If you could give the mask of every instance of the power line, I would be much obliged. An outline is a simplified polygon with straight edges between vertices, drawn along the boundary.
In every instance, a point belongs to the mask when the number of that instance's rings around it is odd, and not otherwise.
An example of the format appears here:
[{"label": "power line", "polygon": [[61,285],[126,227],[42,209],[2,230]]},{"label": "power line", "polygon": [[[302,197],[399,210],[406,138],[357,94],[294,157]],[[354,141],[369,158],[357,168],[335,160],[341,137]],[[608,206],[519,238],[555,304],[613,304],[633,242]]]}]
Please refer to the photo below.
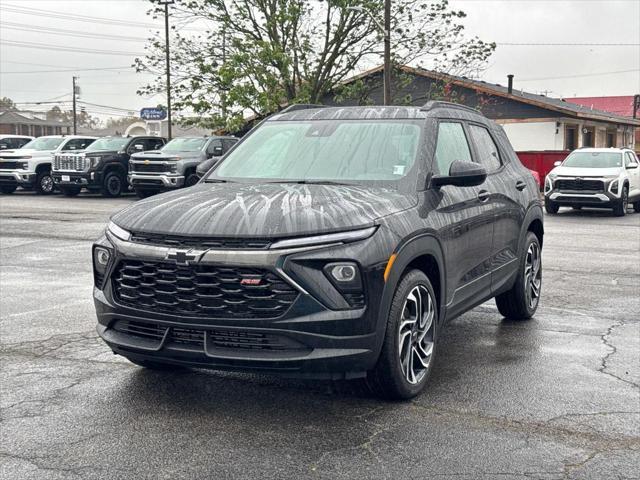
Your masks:
[{"label": "power line", "polygon": [[42,70],[20,71],[4,71],[0,72],[0,74],[21,74],[44,73],[66,73],[70,72],[93,71],[118,71],[127,72],[126,68],[132,68],[129,66],[124,67],[116,67],[94,68],[79,68],[56,70]]},{"label": "power line", "polygon": [[640,69],[634,69],[630,70],[625,70],[605,72],[572,75],[549,77],[543,77],[523,79],[517,80],[521,82],[535,81],[548,80],[563,79],[582,78],[587,77],[602,76],[627,73],[640,72]]},{"label": "power line", "polygon": [[123,51],[103,50],[82,48],[67,46],[53,45],[49,44],[32,42],[23,42],[0,39],[0,44],[10,46],[14,46],[24,48],[40,49],[60,51],[66,51],[76,53],[86,53],[104,55],[129,56],[142,56],[146,53],[127,52]]},{"label": "power line", "polygon": [[0,26],[6,29],[23,31],[59,35],[67,37],[70,36],[75,37],[105,39],[119,41],[145,42],[149,39],[145,37],[139,37],[116,35],[80,31],[61,29],[48,27],[24,25],[19,23],[9,22],[0,22]]}]

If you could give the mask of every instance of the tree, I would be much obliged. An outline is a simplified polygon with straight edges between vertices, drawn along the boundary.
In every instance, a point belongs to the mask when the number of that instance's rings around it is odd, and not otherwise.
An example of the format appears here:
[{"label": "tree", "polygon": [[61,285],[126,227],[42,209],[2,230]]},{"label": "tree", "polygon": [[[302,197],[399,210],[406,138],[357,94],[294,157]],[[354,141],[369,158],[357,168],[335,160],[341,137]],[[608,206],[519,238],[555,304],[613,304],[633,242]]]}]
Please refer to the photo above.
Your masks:
[{"label": "tree", "polygon": [[[348,8],[360,5],[380,19],[382,15],[382,2],[378,0],[328,0],[321,2],[306,0],[178,0],[172,8],[173,29],[171,44],[173,99],[176,110],[188,111],[196,115],[185,121],[208,127],[236,128],[244,123],[244,116],[249,112],[260,116],[276,111],[288,103],[318,103],[328,93],[358,95],[356,91],[339,93],[343,81],[366,68],[380,63],[383,48],[382,35],[368,14]],[[481,69],[495,48],[495,44],[484,42],[477,38],[466,38],[461,20],[466,16],[463,12],[450,9],[447,0],[394,0],[392,14],[392,35],[393,61],[395,65],[412,64],[455,74],[472,74]],[[156,73],[156,81],[140,89],[139,94],[164,93],[164,40],[160,35],[150,41],[147,57],[136,59],[136,70]],[[211,26],[205,35],[191,35],[187,29],[175,29],[175,24],[205,24]],[[156,0],[151,0],[154,6],[149,14],[158,15],[163,11]],[[393,99],[399,104],[407,99]]]},{"label": "tree", "polygon": [[7,97],[3,97],[1,98],[0,99],[0,111],[4,112],[5,111],[17,111],[18,109],[16,105],[13,101],[13,100]]},{"label": "tree", "polygon": [[[73,110],[63,111],[58,105],[54,106],[46,112],[46,119],[50,121],[57,121],[69,123],[73,122]],[[76,117],[77,127],[83,128],[81,127],[92,129],[99,127],[100,123],[100,119],[92,116],[82,109],[76,113]]]}]

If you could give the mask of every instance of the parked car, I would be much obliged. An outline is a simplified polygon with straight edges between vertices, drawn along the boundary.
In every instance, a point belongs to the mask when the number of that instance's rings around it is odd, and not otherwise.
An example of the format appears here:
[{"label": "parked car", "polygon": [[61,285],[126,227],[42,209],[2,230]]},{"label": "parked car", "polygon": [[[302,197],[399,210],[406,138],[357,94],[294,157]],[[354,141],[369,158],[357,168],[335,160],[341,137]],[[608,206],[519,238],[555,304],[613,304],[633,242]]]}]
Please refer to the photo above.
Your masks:
[{"label": "parked car", "polygon": [[159,151],[149,151],[133,155],[129,163],[129,170],[128,181],[139,197],[143,198],[163,190],[192,186],[198,182],[199,178],[195,170],[200,164],[208,159],[219,159],[237,139],[230,137],[180,137],[172,140]]},{"label": "parked car", "polygon": [[[222,156],[215,157],[215,156],[201,162],[197,167],[196,172],[198,178],[201,178],[222,159]],[[222,137],[223,149],[223,156],[238,142],[238,139],[234,137]]]},{"label": "parked car", "polygon": [[54,157],[53,176],[55,183],[65,196],[74,196],[79,194],[83,187],[92,192],[99,192],[108,197],[116,197],[127,191],[127,170],[130,157],[133,153],[149,150],[156,150],[162,147],[166,142],[165,138],[150,136],[140,136],[116,137],[102,137],[83,153],[78,155],[59,154]]},{"label": "parked car", "polygon": [[640,213],[640,171],[638,158],[633,150],[624,148],[584,148],[573,151],[563,162],[557,162],[555,168],[547,175],[545,183],[545,208],[548,213],[556,214],[561,206],[568,206],[578,210],[583,207],[610,208],[620,217],[627,214],[628,203],[632,203],[635,211]]},{"label": "parked car", "polygon": [[6,194],[14,192],[18,186],[27,189],[34,188],[37,194],[49,194],[54,192],[54,183],[51,175],[52,157],[57,154],[71,154],[83,150],[93,143],[96,137],[84,136],[70,136],[56,135],[52,136],[42,136],[34,139],[18,150],[0,150],[0,191]]},{"label": "parked car", "polygon": [[0,150],[17,149],[21,148],[35,138],[31,136],[15,135],[0,135]]},{"label": "parked car", "polygon": [[94,295],[99,334],[112,350],[149,369],[191,366],[276,373],[335,379],[364,378],[375,392],[389,398],[409,398],[418,394],[428,381],[444,323],[495,296],[499,313],[515,321],[529,318],[537,311],[541,290],[543,227],[542,207],[534,179],[519,161],[502,128],[470,108],[442,102],[431,102],[423,107],[391,107],[291,108],[269,118],[243,138],[224,159],[193,188],[170,192],[134,204],[113,216],[104,235],[93,245]]}]

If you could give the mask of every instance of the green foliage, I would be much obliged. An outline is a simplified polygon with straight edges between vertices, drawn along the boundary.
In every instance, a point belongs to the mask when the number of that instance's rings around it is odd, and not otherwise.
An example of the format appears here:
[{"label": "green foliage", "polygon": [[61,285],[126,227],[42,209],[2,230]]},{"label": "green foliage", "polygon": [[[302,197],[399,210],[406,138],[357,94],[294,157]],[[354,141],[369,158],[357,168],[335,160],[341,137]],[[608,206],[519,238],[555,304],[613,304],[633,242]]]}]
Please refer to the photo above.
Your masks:
[{"label": "green foliage", "polygon": [[7,97],[4,97],[0,98],[0,112],[9,111],[17,111],[18,109],[16,105],[13,101],[13,100]]},{"label": "green foliage", "polygon": [[[73,110],[65,111],[61,110],[59,106],[54,106],[46,112],[46,119],[48,120],[59,121],[69,123],[73,122]],[[81,110],[76,112],[76,116],[77,126],[92,129],[97,128],[100,124],[100,120],[97,118],[92,116],[85,111]]]},{"label": "green foliage", "polygon": [[[176,110],[186,113],[181,122],[209,128],[225,127],[232,130],[241,127],[249,115],[260,117],[293,103],[318,103],[330,93],[338,99],[369,103],[364,82],[355,82],[345,85],[344,81],[358,72],[381,63],[384,36],[372,18],[382,19],[383,2],[375,0],[177,0],[171,7],[171,24],[172,101]],[[464,36],[463,12],[450,9],[447,0],[394,0],[392,5],[391,34],[393,61],[395,65],[412,64],[450,73],[470,75],[482,68],[496,45]],[[156,81],[140,89],[139,94],[148,95],[165,92],[164,76],[165,58],[163,34],[149,40],[147,57],[135,59],[136,70],[156,73]],[[164,16],[164,7],[152,0],[152,16]],[[182,26],[206,27],[206,33],[197,36]],[[403,104],[411,99],[404,97],[393,100]],[[362,6],[366,11],[349,9]],[[403,81],[399,76],[394,82]]]}]

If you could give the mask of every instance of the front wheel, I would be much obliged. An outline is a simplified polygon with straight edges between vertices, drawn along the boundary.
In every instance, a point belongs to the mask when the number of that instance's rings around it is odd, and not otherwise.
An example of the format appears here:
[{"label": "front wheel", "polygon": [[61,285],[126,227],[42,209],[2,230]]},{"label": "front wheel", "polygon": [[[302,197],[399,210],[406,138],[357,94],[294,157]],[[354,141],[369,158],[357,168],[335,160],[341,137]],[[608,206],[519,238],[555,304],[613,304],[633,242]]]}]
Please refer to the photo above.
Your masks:
[{"label": "front wheel", "polygon": [[624,185],[622,192],[621,198],[619,202],[615,205],[613,211],[616,216],[625,216],[627,212],[628,202],[628,187]]},{"label": "front wheel", "polygon": [[545,199],[545,209],[547,213],[552,214],[557,214],[559,210],[559,205],[551,200]]},{"label": "front wheel", "polygon": [[528,232],[525,241],[524,254],[520,261],[517,277],[513,286],[510,290],[497,296],[495,300],[498,309],[501,314],[508,319],[513,320],[525,320],[531,318],[536,312],[539,302],[541,292],[542,276],[542,269],[541,248],[540,243],[536,235],[532,232]]},{"label": "front wheel", "polygon": [[35,186],[35,190],[37,194],[45,195],[52,194],[54,190],[54,182],[49,171],[44,171],[37,174]]},{"label": "front wheel", "polygon": [[0,186],[0,192],[3,194],[12,194],[17,188],[17,186],[10,186],[4,185],[6,186]]},{"label": "front wheel", "polygon": [[110,197],[119,197],[122,193],[125,186],[125,182],[122,176],[116,172],[109,172],[104,179],[102,188],[101,192],[103,196]]},{"label": "front wheel", "polygon": [[81,191],[81,187],[60,187],[60,189],[63,195],[68,197],[72,197],[77,196],[80,192]]},{"label": "front wheel", "polygon": [[192,173],[188,175],[187,176],[185,180],[185,187],[190,187],[198,183],[199,179],[200,179],[198,175],[196,173]]},{"label": "front wheel", "polygon": [[411,270],[402,279],[396,289],[388,317],[383,347],[376,366],[367,376],[367,383],[374,393],[384,398],[395,400],[409,399],[417,395],[424,389],[433,367],[437,334],[438,310],[435,293],[428,276],[418,270]]}]

